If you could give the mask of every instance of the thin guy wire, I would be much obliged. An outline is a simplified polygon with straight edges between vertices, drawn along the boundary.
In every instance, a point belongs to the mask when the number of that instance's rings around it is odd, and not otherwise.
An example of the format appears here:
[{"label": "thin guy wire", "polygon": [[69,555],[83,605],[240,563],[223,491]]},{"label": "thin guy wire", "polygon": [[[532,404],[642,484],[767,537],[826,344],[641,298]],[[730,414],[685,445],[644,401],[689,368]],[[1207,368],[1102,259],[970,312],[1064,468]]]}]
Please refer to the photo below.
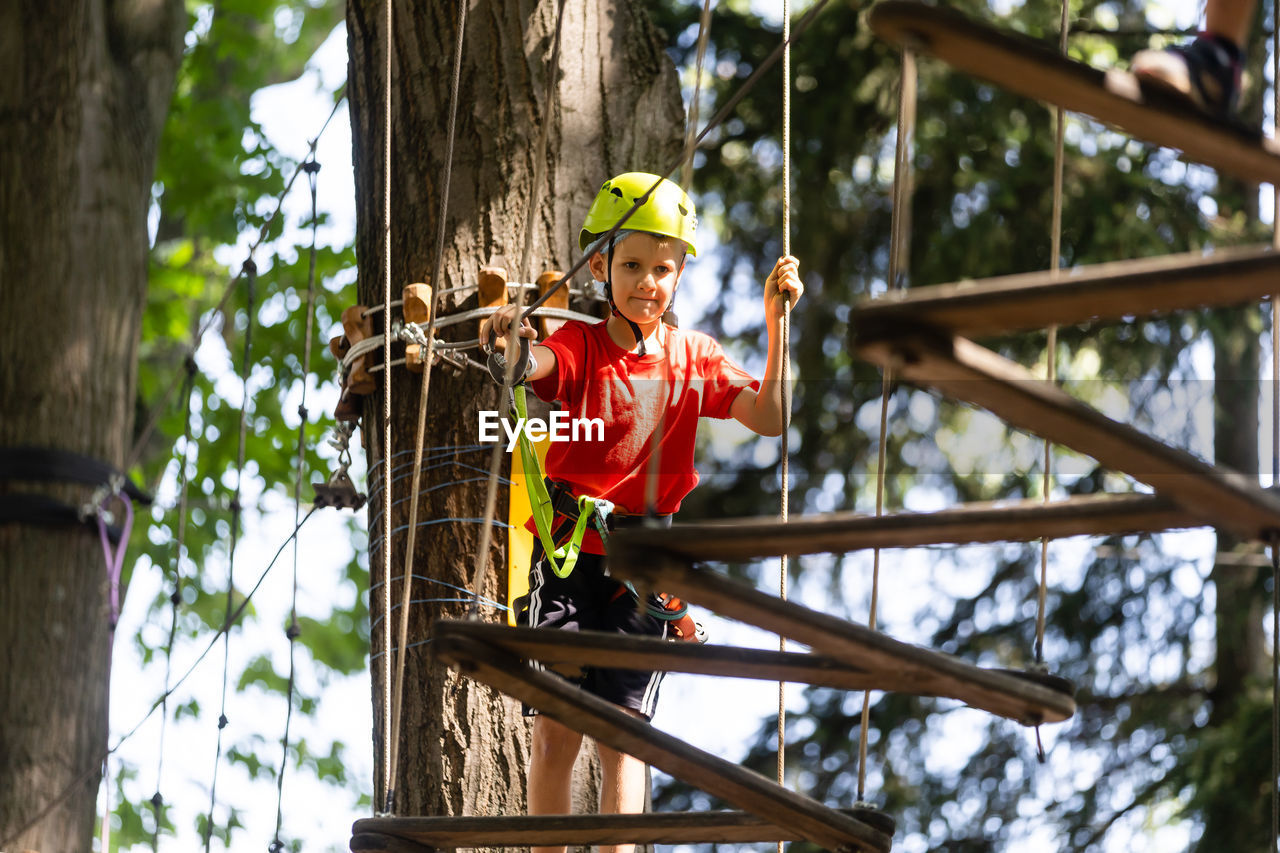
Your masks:
[{"label": "thin guy wire", "polygon": [[[385,0],[384,101],[384,148],[383,179],[384,185],[383,304],[391,304],[391,229],[392,105],[392,0]],[[392,709],[391,654],[384,657],[383,678],[383,784],[381,801],[385,813],[392,812],[394,745]],[[384,505],[387,509],[383,517],[385,546],[382,556],[382,577],[389,580],[391,569],[391,512],[392,488],[390,465],[384,469]],[[390,458],[392,452],[391,417],[392,370],[383,371],[382,423],[383,457]],[[388,311],[383,318],[384,333],[383,364],[389,366],[391,359],[391,336],[385,333],[391,324]],[[391,628],[389,619],[384,622],[383,649],[391,649]],[[391,607],[391,584],[387,583],[384,590],[384,607],[388,613]]]},{"label": "thin guy wire", "polygon": [[[256,295],[256,266],[250,256],[242,266],[246,284],[246,321],[241,370],[242,401],[239,413],[238,444],[236,471],[236,484],[231,505],[231,526],[229,538],[226,620],[230,623],[233,607],[235,558],[238,542],[241,517],[240,499],[243,485],[248,420],[247,411],[250,404],[249,384]],[[204,850],[208,853],[212,835],[218,771],[222,753],[223,732],[227,724],[226,709],[230,633],[224,634],[224,660],[216,755],[210,789],[210,804],[204,835]]]},{"label": "thin guy wire", "polygon": [[[1058,106],[1055,111],[1055,152],[1052,199],[1050,274],[1052,280],[1060,276],[1063,187],[1065,161],[1065,110]],[[1042,537],[1041,541],[1034,654],[1035,663],[1040,666],[1044,661],[1043,649],[1046,624],[1048,564],[1050,537]],[[1047,439],[1043,442],[1043,461],[1042,500],[1044,504],[1050,503],[1053,484],[1053,443]],[[1050,385],[1055,384],[1057,379],[1057,325],[1050,325],[1047,330],[1046,352],[1047,380]],[[1063,0],[1060,27],[1060,54],[1066,56],[1070,26],[1067,0]]]},{"label": "thin guy wire", "polygon": [[[150,410],[148,417],[121,469],[128,470],[139,458],[159,421],[161,415],[167,408],[172,395],[179,385],[179,381],[175,378],[170,383]],[[219,302],[213,311],[205,313],[203,321],[199,313],[192,321],[193,336],[190,352],[198,350],[201,340],[212,324],[215,317],[221,316],[232,293],[243,275],[242,268],[228,283]],[[251,258],[264,241],[269,230],[281,211],[284,199],[290,191],[297,177],[302,171],[304,159],[297,166],[284,187],[276,197],[276,207],[260,228],[257,236],[248,248],[247,256]],[[345,98],[344,94],[335,94],[335,103],[319,132],[309,142],[308,157],[313,156],[319,141]],[[342,93],[346,86],[345,82],[337,93]]]},{"label": "thin guy wire", "polygon": [[[302,370],[302,390],[298,410],[300,421],[298,431],[298,447],[294,488],[295,508],[295,529],[299,523],[305,467],[306,429],[309,414],[305,405],[310,366],[316,295],[316,270],[318,215],[316,176],[321,166],[312,157],[308,171],[312,208],[311,213],[312,235],[309,257],[307,309]],[[289,673],[286,693],[287,701],[280,771],[277,778],[277,808],[275,832],[272,847],[281,848],[280,835],[283,817],[283,788],[287,768],[295,679],[295,646],[299,630],[297,618],[298,564],[298,543],[295,538],[293,545],[293,566],[289,624],[286,633],[289,643]]]},{"label": "thin guy wire", "polygon": [[[889,291],[898,290],[907,274],[909,251],[909,207],[911,195],[911,158],[910,147],[915,117],[916,97],[916,73],[914,55],[910,49],[904,49],[902,59],[894,175],[888,284]],[[888,410],[893,380],[891,366],[886,365],[882,373],[882,381],[876,486],[876,518],[883,514],[886,479]],[[860,720],[857,801],[864,801],[870,712],[870,691],[864,691]],[[880,564],[880,547],[873,550],[872,586],[868,617],[868,627],[875,631],[877,622]]]},{"label": "thin guy wire", "polygon": [[152,800],[154,823],[152,835],[152,851],[158,851],[163,803],[161,791],[167,727],[167,699],[172,669],[172,655],[176,632],[182,585],[181,563],[185,540],[189,493],[189,474],[192,426],[191,421],[190,403],[194,388],[196,364],[193,357],[186,360],[186,375],[181,396],[186,402],[184,413],[183,450],[178,474],[179,480],[178,527],[174,549],[173,570],[173,589],[170,596],[171,616],[165,651],[164,697],[162,703],[156,774],[156,788]]},{"label": "thin guy wire", "polygon": [[[793,27],[791,37],[780,44],[764,59],[707,123],[695,141],[695,150],[704,139],[729,116],[737,105],[781,56],[785,46],[802,34],[830,0],[817,0]],[[583,255],[566,271],[558,282],[539,297],[520,315],[523,321],[536,311],[562,287],[587,263],[589,256]],[[642,203],[638,200],[603,237],[602,242],[613,237]],[[679,158],[660,175],[671,176],[681,165],[685,156],[683,151]],[[647,198],[647,193],[640,198]]]},{"label": "thin guy wire", "polygon": [[[646,514],[656,516],[663,441],[666,429],[666,416],[674,386],[669,369],[670,359],[670,334],[664,334],[662,341],[664,372],[663,378],[664,388],[658,392],[656,400],[667,399],[654,429],[650,434],[644,486],[644,510]],[[695,85],[686,119],[686,141],[683,153],[683,161],[680,167],[682,189],[688,192],[692,181],[692,162],[697,137],[696,132],[700,86],[710,23],[710,0],[705,0],[699,20],[699,32],[697,43]],[[667,311],[673,311],[673,306],[669,304]]]},{"label": "thin guy wire", "polygon": [[[409,522],[402,588],[404,604],[399,625],[399,649],[407,650],[408,625],[415,551],[422,456],[425,443],[425,426],[434,352],[434,326],[439,300],[433,295],[428,319],[426,352],[424,358],[415,437]],[[444,171],[442,179],[431,287],[437,287],[442,277],[444,245],[454,147],[467,7],[468,0],[460,0],[458,29],[455,47]],[[389,733],[390,749],[389,786],[386,791],[384,810],[390,814],[394,809],[394,781],[398,772],[400,723],[404,676],[407,656],[402,652],[395,654],[395,679],[392,685]],[[385,518],[385,541],[390,543],[392,506],[388,488]],[[387,347],[383,365],[390,365],[390,335],[384,335]],[[389,558],[391,547],[385,547],[382,552],[388,567],[385,577],[390,579]],[[390,666],[391,652],[388,632],[386,666]],[[391,304],[389,277],[385,304]],[[391,370],[384,370],[384,380],[389,386]],[[390,585],[388,581],[385,600],[390,605]],[[387,466],[385,477],[389,484],[391,467]],[[389,633],[390,618],[386,618],[386,629]],[[386,454],[389,458],[392,450],[388,445]],[[384,319],[384,329],[390,325]]]},{"label": "thin guy wire", "polygon": [[[525,218],[520,273],[534,279],[531,265],[535,221],[538,215],[542,185],[545,181],[546,149],[558,74],[564,7],[564,0],[560,0],[557,9],[551,56],[546,73],[543,103],[544,111],[535,148],[530,198]],[[479,619],[478,599],[481,593],[488,564],[493,519],[496,515],[498,483],[501,467],[500,445],[495,443],[490,453],[485,499],[484,523],[474,561],[471,586],[475,599],[468,612],[469,619]],[[512,395],[505,390],[514,386],[517,371],[523,371],[525,367],[514,357],[507,360],[503,389],[499,405],[499,417],[504,423],[510,414]],[[522,322],[510,323],[507,334],[505,352],[519,353],[519,332]],[[525,288],[516,288],[516,314],[520,315],[524,305]],[[532,476],[534,472],[526,472],[526,476]]]},{"label": "thin guy wire", "polygon": [[[1272,637],[1272,773],[1271,777],[1272,817],[1270,845],[1274,852],[1280,839],[1280,542],[1274,536],[1271,543],[1273,600]],[[1276,308],[1280,298],[1280,292],[1271,299],[1272,403],[1272,485],[1280,484],[1280,327],[1277,323]],[[1272,5],[1272,51],[1273,139],[1277,136],[1277,129],[1280,125],[1280,0],[1276,0]],[[1280,185],[1273,184],[1273,248],[1280,249]]]},{"label": "thin guy wire", "polygon": [[699,105],[705,55],[710,27],[710,0],[704,0],[699,22],[699,32],[697,42],[694,84],[686,124],[686,137],[680,184],[683,189],[688,192],[692,182],[693,154],[697,139],[697,123],[699,116]]},{"label": "thin guy wire", "polygon": [[52,799],[7,838],[0,838],[0,850],[4,850],[64,802],[76,790],[94,774],[100,771],[103,761],[120,750],[123,746],[179,688],[194,672],[216,645],[218,640],[233,627],[246,610],[253,597],[287,546],[297,535],[299,530],[316,511],[314,507],[279,548],[260,576],[257,582],[237,608],[229,621],[225,622],[214,635],[204,650],[188,668],[181,678],[159,698],[153,702],[150,708],[134,726],[117,740],[116,745],[105,750],[94,763],[90,764]]},{"label": "thin guy wire", "polygon": [[[782,89],[782,252],[784,256],[790,255],[790,195],[791,173],[790,144],[790,92],[791,70],[790,31],[790,1],[782,0],[783,32]],[[789,434],[791,409],[789,355],[790,313],[790,300],[788,296],[781,320],[781,397],[782,409],[780,519],[785,524],[789,517]],[[785,758],[785,681],[778,681],[776,781],[780,787],[784,784]],[[779,587],[781,601],[787,599],[788,555],[782,554],[779,563]],[[786,637],[779,633],[779,652],[786,652]],[[783,841],[777,843],[777,853],[782,853]]]}]

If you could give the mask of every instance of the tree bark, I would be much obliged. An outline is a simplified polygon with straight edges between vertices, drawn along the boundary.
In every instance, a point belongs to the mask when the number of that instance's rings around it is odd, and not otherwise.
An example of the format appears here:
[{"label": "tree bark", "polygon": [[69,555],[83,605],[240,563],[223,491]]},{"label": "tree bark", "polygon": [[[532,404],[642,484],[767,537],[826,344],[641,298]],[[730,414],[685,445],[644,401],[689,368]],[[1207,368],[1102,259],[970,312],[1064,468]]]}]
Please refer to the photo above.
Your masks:
[{"label": "tree bark", "polygon": [[[454,162],[446,163],[446,137],[458,12],[457,3],[395,3],[392,48],[391,276],[393,300],[411,282],[429,280],[433,267],[439,202],[445,172],[452,168],[440,288],[475,285],[480,264],[504,265],[512,281],[530,281],[544,268],[566,269],[576,257],[580,221],[600,184],[613,173],[634,169],[664,171],[679,153],[682,103],[674,69],[640,3],[629,0],[571,0],[565,6],[560,66],[553,103],[543,103],[558,4],[554,2],[472,2],[466,21]],[[483,475],[465,466],[487,467],[489,454],[458,450],[478,442],[477,411],[499,409],[498,389],[484,371],[436,366],[431,380],[425,443],[434,461],[424,465],[418,524],[455,519],[418,528],[407,658],[395,805],[398,814],[503,814],[524,812],[528,729],[517,704],[436,664],[423,642],[435,618],[465,616],[469,605],[436,599],[462,597],[444,584],[470,589],[479,534],[485,496]],[[358,214],[359,298],[365,306],[383,302],[385,8],[382,0],[353,0],[348,6],[351,105]],[[394,368],[390,427],[393,443],[392,529],[393,627],[398,625],[405,541],[420,378]],[[383,719],[382,489],[382,379],[365,402],[363,440],[370,467],[370,541],[374,726]],[[505,535],[497,529],[488,558],[482,594],[505,601]],[[549,123],[545,179],[532,205],[536,140],[541,123]],[[519,270],[526,215],[536,216],[531,269]],[[474,289],[446,296],[441,316],[477,305]],[[375,804],[382,806],[383,732],[376,731]],[[441,338],[475,338],[475,323],[442,331]],[[507,519],[504,487],[496,518]]]},{"label": "tree bark", "polygon": [[[0,355],[0,447],[31,445],[78,452],[121,466],[131,441],[136,355],[146,287],[148,242],[147,217],[155,155],[181,53],[185,14],[177,0],[60,0],[50,4],[22,0],[0,5]],[[0,523],[0,847],[13,850],[90,850],[100,761],[107,748],[108,600],[103,556],[96,536],[83,528]],[[0,492],[41,493],[78,506],[90,498],[91,488],[0,481]],[[30,829],[14,834],[63,793],[67,796]]]}]

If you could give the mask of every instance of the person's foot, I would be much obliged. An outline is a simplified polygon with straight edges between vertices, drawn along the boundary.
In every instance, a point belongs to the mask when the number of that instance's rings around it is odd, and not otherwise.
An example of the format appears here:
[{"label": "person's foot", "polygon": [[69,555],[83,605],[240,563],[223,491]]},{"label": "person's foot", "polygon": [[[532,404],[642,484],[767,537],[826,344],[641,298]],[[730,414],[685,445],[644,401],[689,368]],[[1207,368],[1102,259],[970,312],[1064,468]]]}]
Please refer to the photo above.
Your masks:
[{"label": "person's foot", "polygon": [[1203,33],[1190,44],[1172,47],[1162,50],[1145,50],[1136,54],[1132,62],[1132,71],[1142,81],[1152,83],[1177,93],[1190,101],[1202,110],[1217,117],[1228,117],[1233,113],[1239,92],[1242,60],[1241,49],[1230,41],[1221,37]]}]

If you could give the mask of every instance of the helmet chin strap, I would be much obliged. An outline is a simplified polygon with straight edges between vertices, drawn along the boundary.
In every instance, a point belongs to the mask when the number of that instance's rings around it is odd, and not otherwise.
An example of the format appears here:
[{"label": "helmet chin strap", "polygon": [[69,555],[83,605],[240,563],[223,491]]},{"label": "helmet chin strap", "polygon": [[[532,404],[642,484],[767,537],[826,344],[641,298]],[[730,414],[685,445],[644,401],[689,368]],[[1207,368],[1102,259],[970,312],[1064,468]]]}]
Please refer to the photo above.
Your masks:
[{"label": "helmet chin strap", "polygon": [[605,290],[611,309],[611,313],[620,317],[628,324],[638,345],[638,355],[643,358],[646,354],[646,349],[642,332],[638,325],[618,309],[612,293],[612,267],[614,256],[615,241],[610,241],[608,248]]}]

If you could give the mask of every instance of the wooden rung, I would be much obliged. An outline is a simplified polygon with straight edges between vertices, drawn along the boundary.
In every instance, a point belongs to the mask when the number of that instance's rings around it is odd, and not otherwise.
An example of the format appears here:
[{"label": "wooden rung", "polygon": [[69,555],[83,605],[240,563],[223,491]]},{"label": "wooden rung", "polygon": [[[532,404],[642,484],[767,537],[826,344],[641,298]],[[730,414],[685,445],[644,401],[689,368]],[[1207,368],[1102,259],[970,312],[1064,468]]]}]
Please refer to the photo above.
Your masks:
[{"label": "wooden rung", "polygon": [[461,673],[484,682],[600,742],[636,758],[830,850],[859,851],[888,851],[892,838],[861,821],[780,786],[761,775],[692,746],[609,703],[575,687],[558,677],[530,667],[508,652],[470,638],[451,635],[430,644],[436,655],[457,665]]},{"label": "wooden rung", "polygon": [[517,627],[466,620],[438,620],[432,624],[432,637],[457,636],[467,637],[500,647],[526,660],[536,660],[545,664],[575,664],[584,666],[623,668],[802,683],[848,690],[885,689],[868,671],[823,656],[801,653],[674,641],[602,632],[562,631]]},{"label": "wooden rung", "polygon": [[[354,822],[352,853],[392,850],[388,847],[356,847],[356,838],[389,837],[416,845],[409,849],[423,851],[487,847],[570,846],[624,844],[754,843],[803,840],[801,835],[755,815],[739,811],[696,812],[473,817],[404,817],[370,818]],[[892,834],[894,822],[884,814],[865,809],[836,810],[850,818],[880,826]]]},{"label": "wooden rung", "polygon": [[663,529],[626,528],[609,535],[621,547],[648,545],[691,560],[741,561],[774,556],[848,552],[873,548],[905,548],[942,544],[972,544],[1092,535],[1097,536],[1155,532],[1206,525],[1205,521],[1164,498],[1145,494],[1079,496],[1049,503],[1037,500],[969,504],[941,511],[892,513],[881,516],[853,513],[800,516],[783,523],[775,516],[730,519],[677,525]]},{"label": "wooden rung", "polygon": [[[349,846],[352,853],[433,853],[437,848],[419,843],[394,834],[379,832],[359,832],[353,834]],[[357,821],[357,827],[362,822]]]},{"label": "wooden rung", "polygon": [[[852,691],[873,690],[964,700],[964,697],[928,690],[922,694],[920,677],[902,671],[900,665],[871,671],[819,654],[699,644],[599,632],[573,632],[511,627],[502,624],[440,619],[432,625],[433,642],[444,636],[465,636],[504,649],[526,660],[535,660],[548,665],[564,664],[687,673],[799,683]],[[1036,682],[1040,676],[1025,676]]]},{"label": "wooden rung", "polygon": [[921,324],[954,333],[974,337],[1046,327],[1160,314],[1205,307],[1244,304],[1266,299],[1280,289],[1280,252],[1265,247],[1222,250],[1212,254],[1190,253],[1102,264],[1055,273],[1041,272],[907,289],[859,304],[851,317],[855,331],[874,330],[889,324]]},{"label": "wooden rung", "polygon": [[1207,523],[1246,539],[1266,539],[1271,531],[1280,530],[1280,498],[1265,491],[1248,477],[1207,463],[1183,451],[1165,445],[1130,426],[1111,419],[1011,361],[964,338],[948,338],[923,330],[911,332],[896,328],[885,338],[860,338],[855,345],[860,355],[884,366],[892,365],[896,376],[935,389],[948,396],[986,408],[1006,422],[1094,458],[1106,468],[1128,474]]},{"label": "wooden rung", "polygon": [[1080,112],[1151,143],[1181,150],[1187,157],[1243,179],[1274,184],[1280,182],[1280,149],[1274,140],[1264,139],[1258,132],[1233,123],[1220,122],[1155,86],[1141,86],[1134,75],[1117,69],[1105,71],[1066,58],[1050,47],[1027,37],[984,26],[951,9],[905,0],[886,0],[871,8],[868,24],[883,39],[941,59],[956,68],[1022,95]]},{"label": "wooden rung", "polygon": [[818,652],[873,673],[897,670],[902,681],[900,692],[954,697],[972,707],[1027,724],[1063,721],[1074,714],[1075,702],[1069,693],[1047,687],[1021,676],[971,665],[948,655],[898,641],[863,626],[787,601],[706,569],[694,566],[655,549],[610,547],[610,575],[635,581],[654,589],[660,589],[717,612],[807,645]]}]

